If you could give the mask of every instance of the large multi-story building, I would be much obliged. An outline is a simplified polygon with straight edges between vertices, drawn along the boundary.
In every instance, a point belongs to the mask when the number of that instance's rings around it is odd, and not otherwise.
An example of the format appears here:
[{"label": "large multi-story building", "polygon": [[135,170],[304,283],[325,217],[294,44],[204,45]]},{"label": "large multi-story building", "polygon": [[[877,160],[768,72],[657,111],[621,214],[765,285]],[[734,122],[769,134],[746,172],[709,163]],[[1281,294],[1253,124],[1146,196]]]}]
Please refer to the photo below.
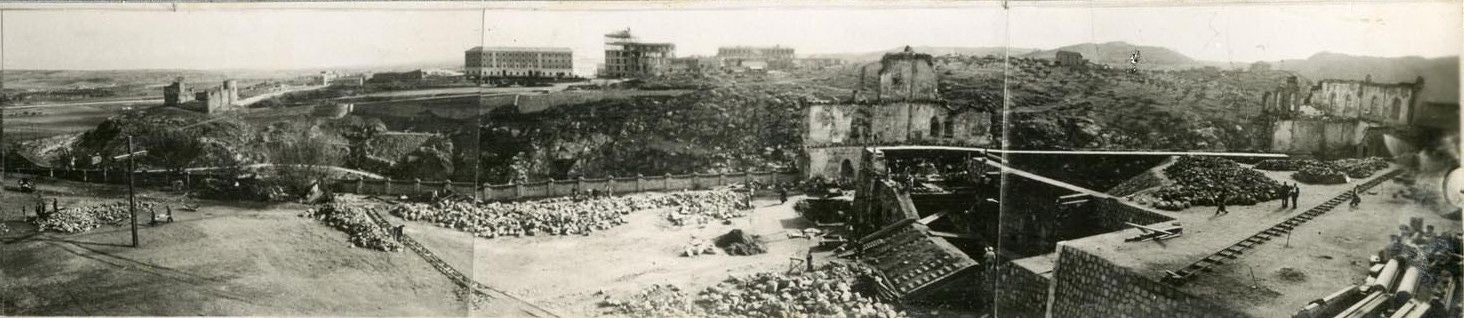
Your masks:
[{"label": "large multi-story building", "polygon": [[649,43],[641,42],[627,30],[605,34],[605,66],[601,71],[600,77],[614,78],[660,76],[666,73],[671,59],[675,57],[675,45],[670,43]]},{"label": "large multi-story building", "polygon": [[500,47],[475,47],[465,52],[465,73],[468,78],[476,79],[481,78],[519,78],[523,77],[544,78],[558,78],[573,77],[573,52],[568,48]]},{"label": "large multi-story building", "polygon": [[718,51],[717,57],[722,60],[724,67],[742,67],[754,69],[790,69],[794,67],[794,49],[778,46],[766,47],[736,46],[734,47],[721,47]]}]

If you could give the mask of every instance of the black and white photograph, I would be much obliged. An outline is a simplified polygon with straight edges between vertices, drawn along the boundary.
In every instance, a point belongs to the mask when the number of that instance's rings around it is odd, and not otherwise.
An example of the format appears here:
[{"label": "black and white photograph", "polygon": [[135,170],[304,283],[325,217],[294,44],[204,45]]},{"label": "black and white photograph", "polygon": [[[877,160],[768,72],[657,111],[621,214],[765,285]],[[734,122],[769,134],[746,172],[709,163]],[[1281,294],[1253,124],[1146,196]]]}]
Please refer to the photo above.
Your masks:
[{"label": "black and white photograph", "polygon": [[1209,2],[1091,0],[1087,1],[816,1],[62,2],[0,3],[0,316],[657,317],[1294,317],[1444,318],[1464,316],[1464,170],[1460,170],[1459,53],[1464,47],[1464,3],[1456,1],[1313,1]]}]

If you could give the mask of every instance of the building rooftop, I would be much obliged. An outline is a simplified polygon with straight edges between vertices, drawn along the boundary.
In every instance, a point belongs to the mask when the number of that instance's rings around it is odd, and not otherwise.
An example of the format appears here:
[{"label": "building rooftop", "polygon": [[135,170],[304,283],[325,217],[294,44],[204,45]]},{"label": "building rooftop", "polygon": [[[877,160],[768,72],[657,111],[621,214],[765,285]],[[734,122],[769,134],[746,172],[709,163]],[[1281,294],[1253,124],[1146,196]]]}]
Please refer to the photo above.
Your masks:
[{"label": "building rooftop", "polygon": [[469,52],[486,51],[509,52],[572,52],[572,49],[565,47],[485,47],[479,46],[468,50]]}]

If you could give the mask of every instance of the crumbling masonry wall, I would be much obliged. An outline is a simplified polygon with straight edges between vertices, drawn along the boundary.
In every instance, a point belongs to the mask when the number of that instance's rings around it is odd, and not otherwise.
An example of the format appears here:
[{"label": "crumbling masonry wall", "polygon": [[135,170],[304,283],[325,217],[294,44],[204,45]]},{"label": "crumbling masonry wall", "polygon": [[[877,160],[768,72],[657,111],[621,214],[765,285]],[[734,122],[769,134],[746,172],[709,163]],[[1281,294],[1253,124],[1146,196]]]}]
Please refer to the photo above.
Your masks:
[{"label": "crumbling masonry wall", "polygon": [[1209,301],[1183,292],[1073,247],[1059,244],[1059,256],[1053,275],[1053,285],[1049,316],[1075,318],[1096,317],[1245,317],[1245,315],[1217,305]]}]

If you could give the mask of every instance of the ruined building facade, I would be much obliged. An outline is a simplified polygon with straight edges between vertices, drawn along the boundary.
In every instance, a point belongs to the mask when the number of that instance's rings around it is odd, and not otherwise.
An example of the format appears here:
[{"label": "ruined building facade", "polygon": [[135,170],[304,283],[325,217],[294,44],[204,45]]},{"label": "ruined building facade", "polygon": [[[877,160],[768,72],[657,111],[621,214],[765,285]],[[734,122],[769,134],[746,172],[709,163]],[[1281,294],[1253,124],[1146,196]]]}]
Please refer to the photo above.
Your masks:
[{"label": "ruined building facade", "polygon": [[1325,157],[1370,156],[1390,156],[1385,140],[1390,132],[1417,126],[1417,114],[1424,103],[1419,100],[1424,81],[1421,77],[1412,82],[1388,83],[1373,82],[1370,75],[1361,80],[1324,79],[1304,89],[1293,75],[1283,85],[1262,94],[1262,111],[1274,115],[1277,120],[1272,127],[1271,150],[1284,153],[1317,155]]},{"label": "ruined building facade", "polygon": [[991,142],[990,130],[991,122],[990,114],[982,110],[951,106],[940,98],[937,88],[938,75],[930,55],[915,53],[906,48],[904,52],[886,54],[881,61],[865,65],[859,69],[860,83],[849,100],[828,104],[810,105],[804,113],[805,129],[803,139],[805,149],[802,168],[806,177],[822,177],[832,180],[851,181],[860,165],[860,148],[871,145],[985,145]]},{"label": "ruined building facade", "polygon": [[[221,86],[207,89],[200,91],[195,91],[187,87],[182,78],[177,78],[174,83],[164,87],[164,102],[165,106],[181,107],[207,113],[216,113],[230,111],[240,108],[239,88],[236,80],[225,80]],[[191,94],[193,98],[190,102],[184,99]]]}]

